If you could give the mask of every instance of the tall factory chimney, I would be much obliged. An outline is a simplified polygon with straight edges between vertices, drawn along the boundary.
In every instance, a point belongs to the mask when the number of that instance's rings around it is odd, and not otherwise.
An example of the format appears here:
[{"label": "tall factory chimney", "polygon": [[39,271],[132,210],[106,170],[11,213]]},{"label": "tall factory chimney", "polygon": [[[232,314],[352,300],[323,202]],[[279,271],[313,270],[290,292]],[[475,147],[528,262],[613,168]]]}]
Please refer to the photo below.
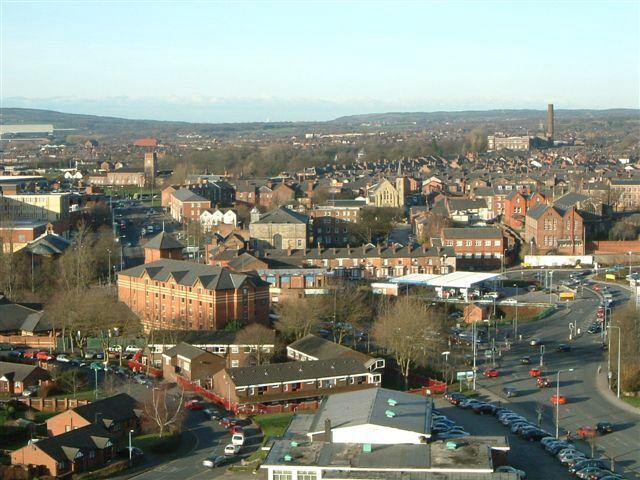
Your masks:
[{"label": "tall factory chimney", "polygon": [[548,104],[547,115],[547,140],[552,141],[553,141],[554,137],[554,108],[553,104]]}]

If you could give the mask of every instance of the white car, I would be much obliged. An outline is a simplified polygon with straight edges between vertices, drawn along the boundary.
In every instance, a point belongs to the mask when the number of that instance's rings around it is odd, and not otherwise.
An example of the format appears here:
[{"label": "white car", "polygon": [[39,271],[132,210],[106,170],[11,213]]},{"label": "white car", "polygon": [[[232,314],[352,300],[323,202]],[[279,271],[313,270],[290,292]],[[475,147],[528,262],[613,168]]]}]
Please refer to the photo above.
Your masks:
[{"label": "white car", "polygon": [[59,354],[56,358],[56,359],[58,362],[67,363],[71,361],[69,357],[64,354]]},{"label": "white car", "polygon": [[232,436],[232,444],[235,446],[243,446],[245,441],[245,439],[244,435],[240,433],[237,433]]},{"label": "white car", "polygon": [[526,480],[526,472],[523,471],[510,466],[501,466],[495,469],[496,472],[509,473],[515,473],[520,479],[521,480]]},{"label": "white car", "polygon": [[241,449],[240,445],[229,444],[225,446],[224,450],[224,454],[227,455],[235,455],[239,453]]},{"label": "white car", "polygon": [[137,353],[141,348],[134,345],[128,345],[125,350],[128,353]]},{"label": "white car", "polygon": [[23,390],[22,395],[24,397],[31,397],[36,395],[38,390],[38,387],[36,386],[30,386]]}]

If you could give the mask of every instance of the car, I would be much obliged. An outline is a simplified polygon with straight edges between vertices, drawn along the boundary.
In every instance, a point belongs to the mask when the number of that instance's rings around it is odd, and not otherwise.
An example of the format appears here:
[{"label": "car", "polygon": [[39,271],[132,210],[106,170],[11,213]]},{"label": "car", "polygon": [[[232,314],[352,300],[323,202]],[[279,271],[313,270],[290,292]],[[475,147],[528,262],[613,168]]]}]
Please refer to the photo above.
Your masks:
[{"label": "car", "polygon": [[602,331],[602,327],[599,323],[595,323],[591,325],[587,331],[588,334],[594,334],[601,333]]},{"label": "car", "polygon": [[233,426],[238,424],[239,423],[239,419],[230,417],[223,417],[219,422],[220,426],[221,426],[226,429],[230,429]]},{"label": "car", "polygon": [[543,340],[540,338],[534,338],[530,340],[529,345],[532,346],[540,346],[544,344]]},{"label": "car", "polygon": [[567,403],[567,399],[566,396],[562,395],[555,395],[555,394],[550,397],[550,402],[554,405],[563,405]]},{"label": "car", "polygon": [[493,405],[489,404],[482,404],[472,407],[474,413],[482,415],[487,414],[493,414],[493,412],[495,408]]},{"label": "car", "polygon": [[523,356],[525,357],[521,357],[520,362],[523,365],[530,365],[532,362],[531,358],[528,356]]},{"label": "car", "polygon": [[38,352],[37,350],[28,350],[23,353],[23,358],[26,358],[35,359],[35,357]]},{"label": "car", "polygon": [[125,451],[128,457],[129,453],[129,450],[131,450],[131,458],[133,459],[142,457],[144,454],[142,450],[140,448],[131,446],[133,447],[126,447]]},{"label": "car", "polygon": [[245,437],[243,433],[237,433],[232,435],[232,444],[235,445],[239,446],[243,446],[245,442]]},{"label": "car", "polygon": [[134,345],[129,345],[125,347],[125,352],[130,353],[137,353],[142,348]]},{"label": "car", "polygon": [[514,423],[521,421],[527,421],[524,417],[517,415],[513,416],[504,417],[501,421],[501,423],[506,426],[510,426]]},{"label": "car", "polygon": [[560,440],[553,436],[547,436],[549,437],[544,437],[544,438],[540,440],[541,445],[546,448],[549,445],[553,443],[560,442]]},{"label": "car", "polygon": [[519,395],[517,388],[510,386],[508,386],[503,388],[503,393],[507,398],[516,397]]},{"label": "car", "polygon": [[491,378],[494,378],[499,377],[499,372],[497,369],[493,368],[490,368],[483,371],[483,376]]},{"label": "car", "polygon": [[576,433],[581,439],[593,438],[597,436],[598,432],[596,428],[592,426],[583,426],[576,429]]},{"label": "car", "polygon": [[578,462],[573,466],[569,470],[570,473],[575,474],[577,472],[586,468],[593,468],[604,469],[605,467],[602,461],[597,459],[585,459],[585,460]]},{"label": "car", "polygon": [[542,388],[547,388],[551,386],[551,384],[550,380],[546,377],[537,377],[536,379],[536,383],[537,387]]},{"label": "car", "polygon": [[458,405],[460,408],[467,409],[471,409],[478,405],[482,404],[483,402],[473,399],[469,399],[462,402]]},{"label": "car", "polygon": [[71,361],[71,360],[67,355],[63,354],[59,354],[56,358],[56,361],[63,363],[70,363]]},{"label": "car", "polygon": [[584,453],[577,451],[573,450],[569,453],[564,454],[560,457],[558,457],[560,462],[568,468],[572,467],[577,463],[587,459]]},{"label": "car", "polygon": [[576,471],[575,474],[579,479],[592,480],[598,480],[610,472],[601,468],[595,467],[586,467],[586,468]]},{"label": "car", "polygon": [[214,420],[218,420],[222,418],[223,417],[223,413],[221,411],[214,408],[207,408],[203,410],[203,412],[209,419]]},{"label": "car", "polygon": [[467,398],[465,395],[461,394],[452,394],[449,401],[452,405],[458,406],[462,402],[466,400]]},{"label": "car", "polygon": [[40,361],[49,361],[54,359],[55,357],[47,352],[41,351],[40,351],[36,353],[35,358]]},{"label": "car", "polygon": [[566,448],[570,448],[572,446],[570,443],[563,441],[558,441],[556,442],[551,444],[547,446],[545,446],[545,450],[546,450],[552,455],[557,455],[558,452]]},{"label": "car", "polygon": [[447,439],[463,437],[471,435],[469,433],[461,429],[453,429],[451,430],[446,432],[438,435],[439,439]]},{"label": "car", "polygon": [[230,434],[232,435],[239,434],[243,434],[244,436],[244,429],[242,426],[238,425],[233,425],[229,430]]},{"label": "car", "polygon": [[535,428],[528,429],[521,432],[521,436],[524,440],[531,441],[538,441],[546,436],[547,436],[547,432],[544,431],[539,428],[535,427]]},{"label": "car", "polygon": [[241,450],[241,445],[227,444],[224,449],[224,455],[228,456],[235,455],[239,454]]},{"label": "car", "polygon": [[608,422],[600,422],[596,424],[596,429],[598,433],[602,435],[606,434],[611,433],[614,431],[614,425]]},{"label": "car", "polygon": [[85,351],[84,358],[87,359],[92,359],[96,358],[96,353],[91,351],[87,351],[86,353]]},{"label": "car", "polygon": [[23,390],[22,395],[24,397],[31,397],[36,395],[38,391],[38,387],[36,386],[30,386]]},{"label": "car", "polygon": [[592,288],[593,288],[594,291],[600,291],[600,287],[599,284],[594,284]]},{"label": "car", "polygon": [[526,480],[526,473],[523,471],[510,466],[500,466],[495,469],[495,472],[506,473],[513,473],[517,475],[520,480]]},{"label": "car", "polygon": [[188,400],[185,404],[185,408],[188,410],[192,410],[197,411],[205,409],[203,404],[200,400],[196,399],[191,399],[193,400]]},{"label": "car", "polygon": [[213,454],[203,460],[202,464],[204,467],[213,468],[221,466],[226,463],[228,458],[223,455]]},{"label": "car", "polygon": [[532,377],[539,377],[542,373],[541,369],[537,367],[534,367],[529,370],[529,376]]},{"label": "car", "polygon": [[566,344],[560,344],[556,347],[555,351],[559,353],[570,352],[571,350],[571,346]]},{"label": "car", "polygon": [[102,362],[94,361],[89,366],[90,369],[98,371],[103,370],[104,370],[104,365]]},{"label": "car", "polygon": [[599,479],[600,480],[624,480],[624,477],[618,474],[612,473],[607,473],[607,474]]}]

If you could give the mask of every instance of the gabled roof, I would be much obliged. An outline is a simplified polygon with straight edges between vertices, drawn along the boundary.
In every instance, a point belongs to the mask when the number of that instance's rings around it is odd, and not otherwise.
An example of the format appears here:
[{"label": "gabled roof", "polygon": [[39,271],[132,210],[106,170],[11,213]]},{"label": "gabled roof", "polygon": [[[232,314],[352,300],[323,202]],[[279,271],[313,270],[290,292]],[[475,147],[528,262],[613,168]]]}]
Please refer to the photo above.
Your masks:
[{"label": "gabled roof", "polygon": [[23,330],[23,326],[25,326],[25,322],[27,322],[27,326],[32,325],[26,321],[34,314],[41,313],[41,311],[13,302],[0,295],[0,332],[9,332]]},{"label": "gabled roof", "polygon": [[[32,446],[41,450],[50,457],[58,461],[74,461],[78,453],[82,453],[98,449],[104,449],[108,443],[114,444],[114,436],[107,431],[104,427],[99,424],[92,423],[83,427],[74,429],[58,435],[40,440]],[[22,448],[29,448],[29,445]]]},{"label": "gabled roof", "polygon": [[251,223],[258,224],[308,224],[308,217],[284,207],[280,207],[261,216],[261,218],[257,221]]},{"label": "gabled roof", "polygon": [[526,216],[531,218],[536,219],[540,218],[547,210],[547,209],[551,208],[550,206],[540,203],[539,203],[527,210],[527,212]]},{"label": "gabled roof", "polygon": [[363,375],[369,373],[363,363],[351,358],[340,358],[335,359],[312,361],[279,363],[228,369],[227,372],[237,387],[313,379],[351,375]]},{"label": "gabled roof", "polygon": [[50,378],[50,374],[45,370],[40,367],[33,365],[24,364],[8,362],[0,362],[0,376],[15,381],[23,382],[29,376],[36,372],[41,376]]},{"label": "gabled roof", "polygon": [[119,272],[119,275],[140,278],[146,273],[153,280],[165,282],[172,278],[180,285],[193,287],[199,280],[206,290],[219,290],[236,289],[246,282],[250,282],[253,286],[262,286],[268,284],[255,275],[235,273],[228,268],[218,267],[179,260],[161,259],[154,262],[144,264]]},{"label": "gabled roof", "polygon": [[173,236],[163,231],[152,238],[145,244],[144,243],[144,248],[157,249],[161,250],[178,249],[183,249],[184,245],[180,242]]},{"label": "gabled roof", "polygon": [[125,393],[122,393],[75,408],[72,410],[90,422],[95,422],[98,417],[107,427],[114,422],[119,422],[138,417],[134,410],[138,402],[132,397]]},{"label": "gabled roof", "polygon": [[199,195],[188,189],[182,188],[172,193],[172,196],[179,200],[183,202],[207,202],[207,199]]},{"label": "gabled roof", "polygon": [[25,247],[27,251],[35,255],[41,255],[45,256],[60,255],[66,251],[71,245],[71,243],[63,237],[54,233],[46,233],[28,243]]},{"label": "gabled roof", "polygon": [[365,364],[373,359],[370,356],[334,342],[325,339],[312,334],[306,336],[288,345],[287,347],[315,358],[318,360],[325,360],[335,358],[353,358],[359,360]]},{"label": "gabled roof", "polygon": [[198,357],[202,355],[215,355],[185,342],[180,342],[173,347],[162,353],[168,357],[180,356],[191,360]]},{"label": "gabled roof", "polygon": [[565,209],[575,206],[579,203],[583,202],[590,199],[590,197],[576,192],[569,192],[556,200],[554,203],[554,206],[558,206]]}]

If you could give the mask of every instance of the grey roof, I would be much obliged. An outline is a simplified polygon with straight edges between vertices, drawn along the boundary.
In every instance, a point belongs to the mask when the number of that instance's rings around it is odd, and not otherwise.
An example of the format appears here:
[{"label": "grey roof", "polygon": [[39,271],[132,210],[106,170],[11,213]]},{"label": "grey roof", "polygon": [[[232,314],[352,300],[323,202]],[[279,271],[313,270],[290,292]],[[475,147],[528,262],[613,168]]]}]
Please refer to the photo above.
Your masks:
[{"label": "grey roof", "polygon": [[183,202],[207,202],[207,199],[195,193],[189,189],[182,188],[172,193],[175,198]]},{"label": "grey roof", "polygon": [[325,202],[325,205],[320,205],[320,207],[325,206],[329,206],[337,208],[345,208],[362,207],[366,206],[366,200],[335,199],[330,199]]},{"label": "grey roof", "polygon": [[630,185],[628,186],[640,185],[640,178],[630,178],[626,179],[612,179],[611,181],[611,185],[614,186],[619,186]]},{"label": "grey roof", "polygon": [[570,206],[575,206],[579,203],[590,199],[589,196],[574,192],[569,192],[556,200],[553,204],[565,209],[572,207]]},{"label": "grey roof", "polygon": [[547,210],[550,206],[540,203],[532,207],[533,208],[528,209],[526,216],[529,217],[536,219],[540,218]]},{"label": "grey roof", "polygon": [[500,239],[504,236],[500,229],[492,227],[482,227],[458,228],[452,227],[454,228],[445,228],[443,236],[447,239],[466,239],[470,238],[479,239]]},{"label": "grey roof", "polygon": [[244,273],[235,273],[227,268],[213,266],[178,260],[162,259],[153,262],[144,264],[121,271],[119,275],[141,278],[145,272],[155,281],[165,282],[172,276],[179,285],[188,286],[194,286],[199,280],[204,288],[210,290],[216,290],[237,289],[246,282],[256,286],[268,285],[257,276]]},{"label": "grey roof", "polygon": [[301,380],[340,376],[368,374],[368,370],[362,363],[352,358],[341,358],[326,360],[279,363],[228,369],[228,373],[236,386],[245,386]]},{"label": "grey roof", "polygon": [[313,334],[310,334],[292,343],[287,347],[303,353],[319,360],[348,357],[357,359],[366,363],[373,359],[370,356],[334,342],[317,336]]},{"label": "grey roof", "polygon": [[109,441],[114,442],[114,436],[99,424],[92,423],[83,427],[74,429],[55,436],[39,440],[34,446],[44,452],[49,456],[59,461],[74,461],[78,451],[84,454],[90,450],[103,449]]},{"label": "grey roof", "polygon": [[[325,420],[330,420],[333,429],[369,424],[413,432],[430,436],[432,405],[431,400],[423,396],[382,388],[372,388],[328,396],[323,401],[320,408],[316,413],[309,433],[316,433],[324,431]],[[386,416],[387,409],[393,411],[396,415],[392,419]],[[389,405],[389,400],[395,400],[396,406]]]},{"label": "grey roof", "polygon": [[466,198],[447,198],[447,204],[449,211],[474,210],[478,209],[487,208],[486,200],[481,198],[475,199],[474,200]]},{"label": "grey roof", "polygon": [[162,353],[170,357],[177,356],[181,356],[188,359],[193,359],[205,354],[211,355],[211,353],[194,346],[188,343],[184,342],[179,342],[178,344]]},{"label": "grey roof", "polygon": [[262,215],[259,220],[252,223],[259,224],[308,224],[308,217],[281,206],[275,210]]},{"label": "grey roof", "polygon": [[12,302],[0,294],[0,332],[7,333],[23,330],[31,331],[36,319],[37,318],[32,316],[36,314],[41,314],[41,311],[27,306]]},{"label": "grey roof", "polygon": [[163,231],[152,238],[145,244],[144,243],[144,248],[149,248],[162,250],[173,249],[183,249],[184,245],[180,242],[173,236]]},{"label": "grey roof", "polygon": [[107,427],[114,422],[119,422],[128,420],[137,417],[135,410],[137,402],[133,397],[125,393],[115,395],[72,409],[78,414],[90,422],[95,422],[98,417]]},{"label": "grey roof", "polygon": [[25,247],[27,251],[35,255],[41,255],[45,256],[60,255],[66,251],[71,245],[71,243],[63,237],[54,233],[47,233],[39,237],[28,243]]},{"label": "grey roof", "polygon": [[35,373],[38,373],[39,378],[50,378],[50,374],[45,370],[40,367],[33,365],[24,364],[8,362],[0,362],[0,377],[5,377],[14,381],[18,381],[23,382],[26,378]]}]

